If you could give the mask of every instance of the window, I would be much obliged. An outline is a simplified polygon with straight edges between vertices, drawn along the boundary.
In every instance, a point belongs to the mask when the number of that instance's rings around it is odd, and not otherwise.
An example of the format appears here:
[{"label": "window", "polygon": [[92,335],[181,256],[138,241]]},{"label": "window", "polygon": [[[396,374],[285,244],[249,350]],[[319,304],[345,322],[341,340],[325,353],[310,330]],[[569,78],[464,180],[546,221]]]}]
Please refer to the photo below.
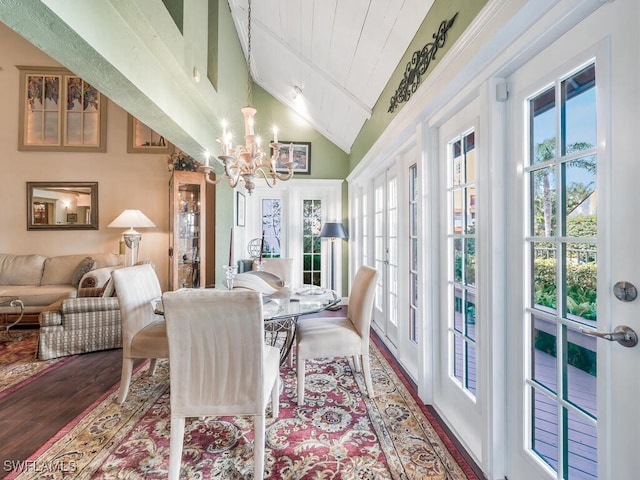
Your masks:
[{"label": "window", "polygon": [[303,202],[303,216],[302,220],[303,224],[303,284],[321,285],[321,241],[319,234],[321,230],[322,220],[322,204],[320,200],[305,199]]},{"label": "window", "polygon": [[449,169],[448,204],[450,220],[448,230],[449,254],[449,297],[451,302],[449,308],[449,329],[452,375],[460,384],[462,388],[475,397],[476,393],[476,328],[477,324],[475,278],[476,252],[476,215],[475,136],[473,131],[463,134],[449,143]]},{"label": "window", "polygon": [[417,185],[417,165],[414,164],[409,167],[409,291],[410,295],[409,302],[409,338],[411,342],[418,344],[418,328],[417,324],[418,306],[418,222]]},{"label": "window", "polygon": [[19,150],[56,151],[87,151],[106,152],[106,98],[88,83],[64,69],[42,67],[37,69],[20,67],[21,90],[20,95],[21,101],[19,131]]},{"label": "window", "polygon": [[262,230],[264,233],[264,243],[263,258],[277,258],[281,257],[282,251],[281,239],[282,231],[282,199],[262,199]]}]

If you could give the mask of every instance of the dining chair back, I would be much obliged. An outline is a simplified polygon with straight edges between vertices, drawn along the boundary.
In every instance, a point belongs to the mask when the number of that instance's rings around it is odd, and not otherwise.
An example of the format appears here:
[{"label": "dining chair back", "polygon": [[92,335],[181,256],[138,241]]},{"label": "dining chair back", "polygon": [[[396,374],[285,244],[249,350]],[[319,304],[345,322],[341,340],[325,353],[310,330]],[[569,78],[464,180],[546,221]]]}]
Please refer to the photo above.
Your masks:
[{"label": "dining chair back", "polygon": [[264,329],[261,297],[259,293],[251,291],[220,291],[212,289],[193,289],[165,293],[162,298],[169,343],[171,427],[169,473],[169,479],[178,479],[180,470],[186,417],[245,415],[254,416],[254,479],[263,479],[265,439],[265,409],[271,398],[272,416],[276,418],[279,412],[279,349],[264,345]]},{"label": "dining chair back", "polygon": [[[281,278],[286,286],[291,286],[293,274],[293,258],[264,258],[263,271],[273,273]],[[256,266],[254,261],[253,269],[255,270]]]},{"label": "dining chair back", "polygon": [[161,297],[162,293],[159,281],[153,265],[149,264],[144,264],[135,266],[117,269],[112,272],[112,277],[118,298],[122,324],[122,336],[123,354],[121,379],[118,402],[122,403],[126,400],[133,371],[134,359],[143,358],[151,359],[149,374],[153,376],[158,358],[168,358],[169,353],[165,323],[164,319],[154,313],[152,301]]},{"label": "dining chair back", "polygon": [[305,360],[315,358],[353,357],[356,371],[362,369],[369,397],[373,399],[374,393],[371,379],[369,358],[370,328],[376,285],[378,274],[377,270],[368,266],[361,266],[354,279],[349,300],[347,316],[306,319],[298,322],[296,336],[297,381],[298,401],[299,406],[304,403]]}]

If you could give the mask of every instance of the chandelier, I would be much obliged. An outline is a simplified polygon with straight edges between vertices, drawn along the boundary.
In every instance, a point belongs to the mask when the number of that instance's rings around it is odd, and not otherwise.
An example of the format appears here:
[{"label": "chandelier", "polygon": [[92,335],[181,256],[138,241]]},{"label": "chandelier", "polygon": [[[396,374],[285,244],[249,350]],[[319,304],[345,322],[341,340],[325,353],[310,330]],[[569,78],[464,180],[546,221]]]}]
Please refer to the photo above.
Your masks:
[{"label": "chandelier", "polygon": [[[273,141],[269,145],[273,154],[269,159],[261,147],[261,141],[254,131],[254,117],[257,112],[251,105],[251,27],[251,0],[248,1],[248,35],[247,62],[248,84],[247,89],[248,105],[241,109],[244,119],[245,137],[245,145],[238,145],[233,149],[231,141],[231,134],[227,130],[226,122],[223,122],[223,128],[222,135],[217,140],[221,147],[221,154],[218,158],[224,166],[224,171],[217,179],[213,180],[210,175],[214,170],[209,161],[209,154],[205,152],[206,160],[205,165],[198,168],[204,172],[207,183],[214,185],[220,183],[226,177],[231,188],[235,188],[241,180],[250,195],[254,191],[256,179],[262,177],[270,188],[276,185],[276,180],[287,181],[293,176],[293,144],[289,145],[288,155],[285,160],[279,157],[282,144],[278,143],[277,127],[273,127]],[[285,167],[286,172],[280,173],[275,169],[278,163]]]}]

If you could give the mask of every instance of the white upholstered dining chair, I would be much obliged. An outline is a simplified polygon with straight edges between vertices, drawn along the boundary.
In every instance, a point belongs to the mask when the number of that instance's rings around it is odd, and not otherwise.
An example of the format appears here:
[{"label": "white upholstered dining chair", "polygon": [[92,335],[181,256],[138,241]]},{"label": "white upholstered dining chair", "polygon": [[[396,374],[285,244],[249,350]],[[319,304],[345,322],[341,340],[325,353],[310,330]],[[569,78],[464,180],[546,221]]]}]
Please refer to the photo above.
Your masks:
[{"label": "white upholstered dining chair", "polygon": [[161,298],[162,293],[158,278],[153,265],[149,264],[144,264],[120,269],[112,271],[112,277],[118,298],[122,324],[122,343],[123,347],[122,370],[118,402],[123,403],[127,397],[133,370],[134,360],[140,358],[151,358],[149,374],[153,376],[158,358],[168,358],[169,354],[165,323],[164,319],[153,312],[152,300]]},{"label": "white upholstered dining chair", "polygon": [[212,289],[198,289],[164,293],[162,299],[169,341],[171,430],[170,443],[169,480],[179,479],[186,417],[245,415],[254,416],[254,479],[261,480],[264,474],[265,434],[265,410],[270,397],[272,406],[272,415],[275,419],[279,413],[279,349],[264,344],[264,331],[262,301],[259,293],[251,291],[219,291]]},{"label": "white upholstered dining chair", "polygon": [[[269,272],[275,274],[283,281],[286,286],[291,286],[293,274],[293,258],[263,258],[263,271]],[[254,271],[256,268],[256,264],[254,261],[253,267]]]},{"label": "white upholstered dining chair", "polygon": [[298,405],[304,405],[305,360],[316,358],[332,358],[342,356],[353,357],[356,370],[362,369],[369,397],[373,399],[374,395],[370,371],[369,350],[370,326],[378,272],[373,268],[361,265],[354,279],[349,299],[348,313],[346,317],[335,317],[316,319],[310,319],[298,322],[296,336],[297,385]]}]

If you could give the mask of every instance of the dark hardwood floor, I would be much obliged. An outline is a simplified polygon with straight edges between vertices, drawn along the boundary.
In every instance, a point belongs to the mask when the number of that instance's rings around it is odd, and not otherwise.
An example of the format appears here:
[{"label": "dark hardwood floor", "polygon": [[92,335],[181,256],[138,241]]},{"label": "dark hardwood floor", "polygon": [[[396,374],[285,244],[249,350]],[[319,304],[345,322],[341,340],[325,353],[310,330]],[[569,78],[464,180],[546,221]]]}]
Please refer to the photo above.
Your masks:
[{"label": "dark hardwood floor", "polygon": [[[120,381],[122,350],[117,349],[80,355],[67,363],[52,370],[8,395],[0,400],[0,479],[5,478],[10,472],[10,462],[24,461],[89,406],[104,395]],[[460,445],[451,434],[450,436],[470,464],[472,469],[482,478],[480,470],[463,451]],[[335,316],[346,315],[346,306],[340,310],[332,312],[326,311],[312,317]],[[416,391],[415,385],[398,365],[398,367],[412,389]],[[386,348],[378,341],[379,348]]]}]

